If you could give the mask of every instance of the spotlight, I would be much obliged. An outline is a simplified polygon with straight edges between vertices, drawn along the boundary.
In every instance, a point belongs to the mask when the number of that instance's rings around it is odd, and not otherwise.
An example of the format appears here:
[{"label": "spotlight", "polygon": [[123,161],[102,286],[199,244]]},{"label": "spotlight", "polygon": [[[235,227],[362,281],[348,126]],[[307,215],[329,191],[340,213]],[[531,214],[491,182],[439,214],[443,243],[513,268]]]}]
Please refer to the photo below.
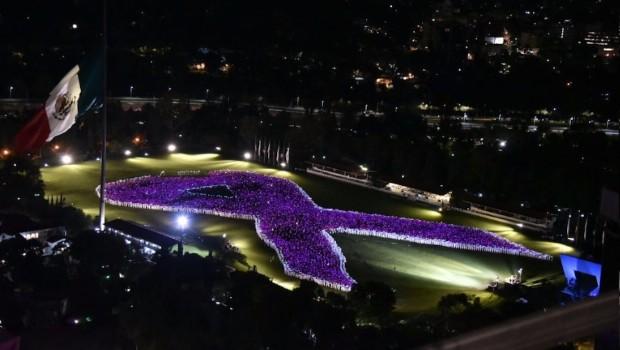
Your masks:
[{"label": "spotlight", "polygon": [[68,154],[65,154],[61,156],[60,160],[62,164],[69,164],[73,163],[73,158],[72,156]]},{"label": "spotlight", "polygon": [[176,223],[178,228],[181,230],[182,230],[186,229],[189,225],[189,219],[187,215],[179,215],[176,219]]}]

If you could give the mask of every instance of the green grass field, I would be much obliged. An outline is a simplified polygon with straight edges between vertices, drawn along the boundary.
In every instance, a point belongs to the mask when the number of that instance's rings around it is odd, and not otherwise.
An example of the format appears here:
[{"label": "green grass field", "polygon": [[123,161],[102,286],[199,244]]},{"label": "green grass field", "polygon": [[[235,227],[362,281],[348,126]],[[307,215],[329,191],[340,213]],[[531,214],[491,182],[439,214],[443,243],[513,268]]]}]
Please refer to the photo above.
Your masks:
[{"label": "green grass field", "polygon": [[[398,312],[408,312],[431,309],[443,294],[462,292],[477,294],[484,300],[492,302],[493,296],[481,290],[497,275],[503,278],[513,273],[520,267],[524,267],[524,278],[530,280],[543,278],[558,279],[562,276],[559,259],[549,262],[520,257],[453,250],[444,248],[419,246],[403,242],[343,235],[335,236],[347,259],[347,271],[358,281],[375,280],[384,282],[396,289]],[[160,158],[135,158],[108,161],[107,181],[150,174],[158,174],[163,170],[173,175],[179,170],[200,170],[204,172],[219,169],[250,170],[287,178],[297,182],[320,206],[432,220],[479,227],[548,254],[573,253],[573,248],[557,243],[537,240],[522,234],[506,225],[453,212],[442,213],[382,193],[313,176],[268,168],[244,161],[222,160],[215,154],[188,155],[175,154]],[[258,270],[282,286],[292,289],[299,281],[284,275],[282,267],[274,252],[257,237],[252,222],[195,214],[191,219],[191,231],[207,235],[220,235],[226,233],[232,244],[236,246],[247,256],[250,266],[256,265]],[[84,163],[51,167],[42,169],[47,195],[64,195],[69,203],[84,210],[87,215],[98,215],[98,199],[94,190],[99,180],[99,162],[90,161]],[[107,219],[122,218],[139,222],[165,232],[174,233],[174,213],[116,207],[107,205]]]}]

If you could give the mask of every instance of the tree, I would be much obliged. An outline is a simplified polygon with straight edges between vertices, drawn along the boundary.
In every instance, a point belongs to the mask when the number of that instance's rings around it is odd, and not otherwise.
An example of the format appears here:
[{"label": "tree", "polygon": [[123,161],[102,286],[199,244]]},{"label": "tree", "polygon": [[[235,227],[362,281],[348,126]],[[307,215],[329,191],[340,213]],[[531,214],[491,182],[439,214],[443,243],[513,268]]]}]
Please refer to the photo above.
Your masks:
[{"label": "tree", "polygon": [[368,321],[381,323],[384,322],[394,309],[396,299],[394,291],[388,286],[380,282],[371,282],[356,284],[351,291],[349,295],[350,304],[353,309],[358,311],[358,318]]},{"label": "tree", "polygon": [[79,261],[82,271],[95,275],[97,271],[101,271],[101,266],[109,266],[105,270],[117,271],[121,270],[123,266],[128,263],[127,258],[129,255],[129,250],[123,239],[117,236],[106,234],[101,234],[94,231],[83,231],[74,238],[70,251],[70,256]]},{"label": "tree", "polygon": [[44,187],[39,168],[30,159],[19,157],[12,157],[5,160],[0,168],[0,198],[3,198],[0,202],[0,209],[7,209],[12,208],[17,209],[27,209],[39,206],[44,203],[43,192]]},{"label": "tree", "polygon": [[442,296],[437,306],[441,313],[444,314],[459,313],[464,311],[470,304],[470,298],[465,294],[461,293],[459,294],[450,294]]}]

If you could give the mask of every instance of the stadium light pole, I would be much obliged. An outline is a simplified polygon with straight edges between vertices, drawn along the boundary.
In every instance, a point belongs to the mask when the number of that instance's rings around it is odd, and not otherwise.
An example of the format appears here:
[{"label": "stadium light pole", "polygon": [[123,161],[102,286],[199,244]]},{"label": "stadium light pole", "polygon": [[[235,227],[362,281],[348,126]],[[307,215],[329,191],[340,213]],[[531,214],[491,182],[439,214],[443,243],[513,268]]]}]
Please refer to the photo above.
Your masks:
[{"label": "stadium light pole", "polygon": [[103,63],[103,87],[102,110],[102,137],[101,156],[100,154],[101,161],[100,184],[99,221],[99,229],[102,233],[105,227],[105,185],[106,175],[107,147],[107,65],[107,0],[102,0],[103,10],[103,21],[102,25],[103,33],[102,53],[103,57],[102,59]]},{"label": "stadium light pole", "polygon": [[176,223],[177,227],[180,231],[180,237],[179,252],[179,256],[183,256],[183,241],[185,233],[185,228],[186,230],[189,226],[189,218],[186,214],[182,214],[176,217]]}]

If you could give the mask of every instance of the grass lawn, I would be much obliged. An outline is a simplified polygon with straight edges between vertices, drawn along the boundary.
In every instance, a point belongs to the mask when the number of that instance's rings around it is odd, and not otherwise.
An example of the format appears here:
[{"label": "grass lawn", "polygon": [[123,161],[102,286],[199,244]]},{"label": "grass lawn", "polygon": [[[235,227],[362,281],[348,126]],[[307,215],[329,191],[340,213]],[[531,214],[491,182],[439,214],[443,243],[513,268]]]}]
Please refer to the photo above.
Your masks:
[{"label": "grass lawn", "polygon": [[[416,246],[410,243],[338,234],[335,238],[347,259],[347,271],[358,281],[375,280],[384,282],[396,289],[398,312],[408,312],[429,309],[435,306],[439,298],[444,294],[462,292],[480,295],[483,300],[490,300],[489,294],[481,290],[498,274],[502,279],[523,266],[525,279],[551,278],[559,279],[562,275],[559,259],[549,262],[520,257],[454,250],[436,247]],[[174,154],[161,158],[148,158],[136,157],[108,162],[107,181],[150,174],[158,174],[163,170],[172,175],[181,170],[197,170],[206,171],[219,169],[250,170],[287,178],[299,184],[320,206],[432,220],[477,227],[497,233],[509,239],[548,254],[574,253],[572,248],[562,244],[540,240],[523,234],[506,225],[458,213],[447,212],[441,213],[407,201],[374,191],[313,176],[268,168],[248,162],[221,159],[215,154]],[[268,276],[275,282],[290,289],[298,284],[298,280],[285,275],[275,252],[265,245],[257,236],[252,222],[196,214],[191,218],[190,231],[206,235],[227,234],[227,238],[246,255],[250,266],[256,265],[258,271]],[[42,168],[47,195],[64,195],[69,203],[84,210],[87,215],[98,215],[98,198],[94,191],[99,179],[99,162],[89,161],[84,163]],[[174,234],[174,213],[107,206],[107,219],[120,218],[131,220]],[[187,251],[200,251],[188,246]]]}]

